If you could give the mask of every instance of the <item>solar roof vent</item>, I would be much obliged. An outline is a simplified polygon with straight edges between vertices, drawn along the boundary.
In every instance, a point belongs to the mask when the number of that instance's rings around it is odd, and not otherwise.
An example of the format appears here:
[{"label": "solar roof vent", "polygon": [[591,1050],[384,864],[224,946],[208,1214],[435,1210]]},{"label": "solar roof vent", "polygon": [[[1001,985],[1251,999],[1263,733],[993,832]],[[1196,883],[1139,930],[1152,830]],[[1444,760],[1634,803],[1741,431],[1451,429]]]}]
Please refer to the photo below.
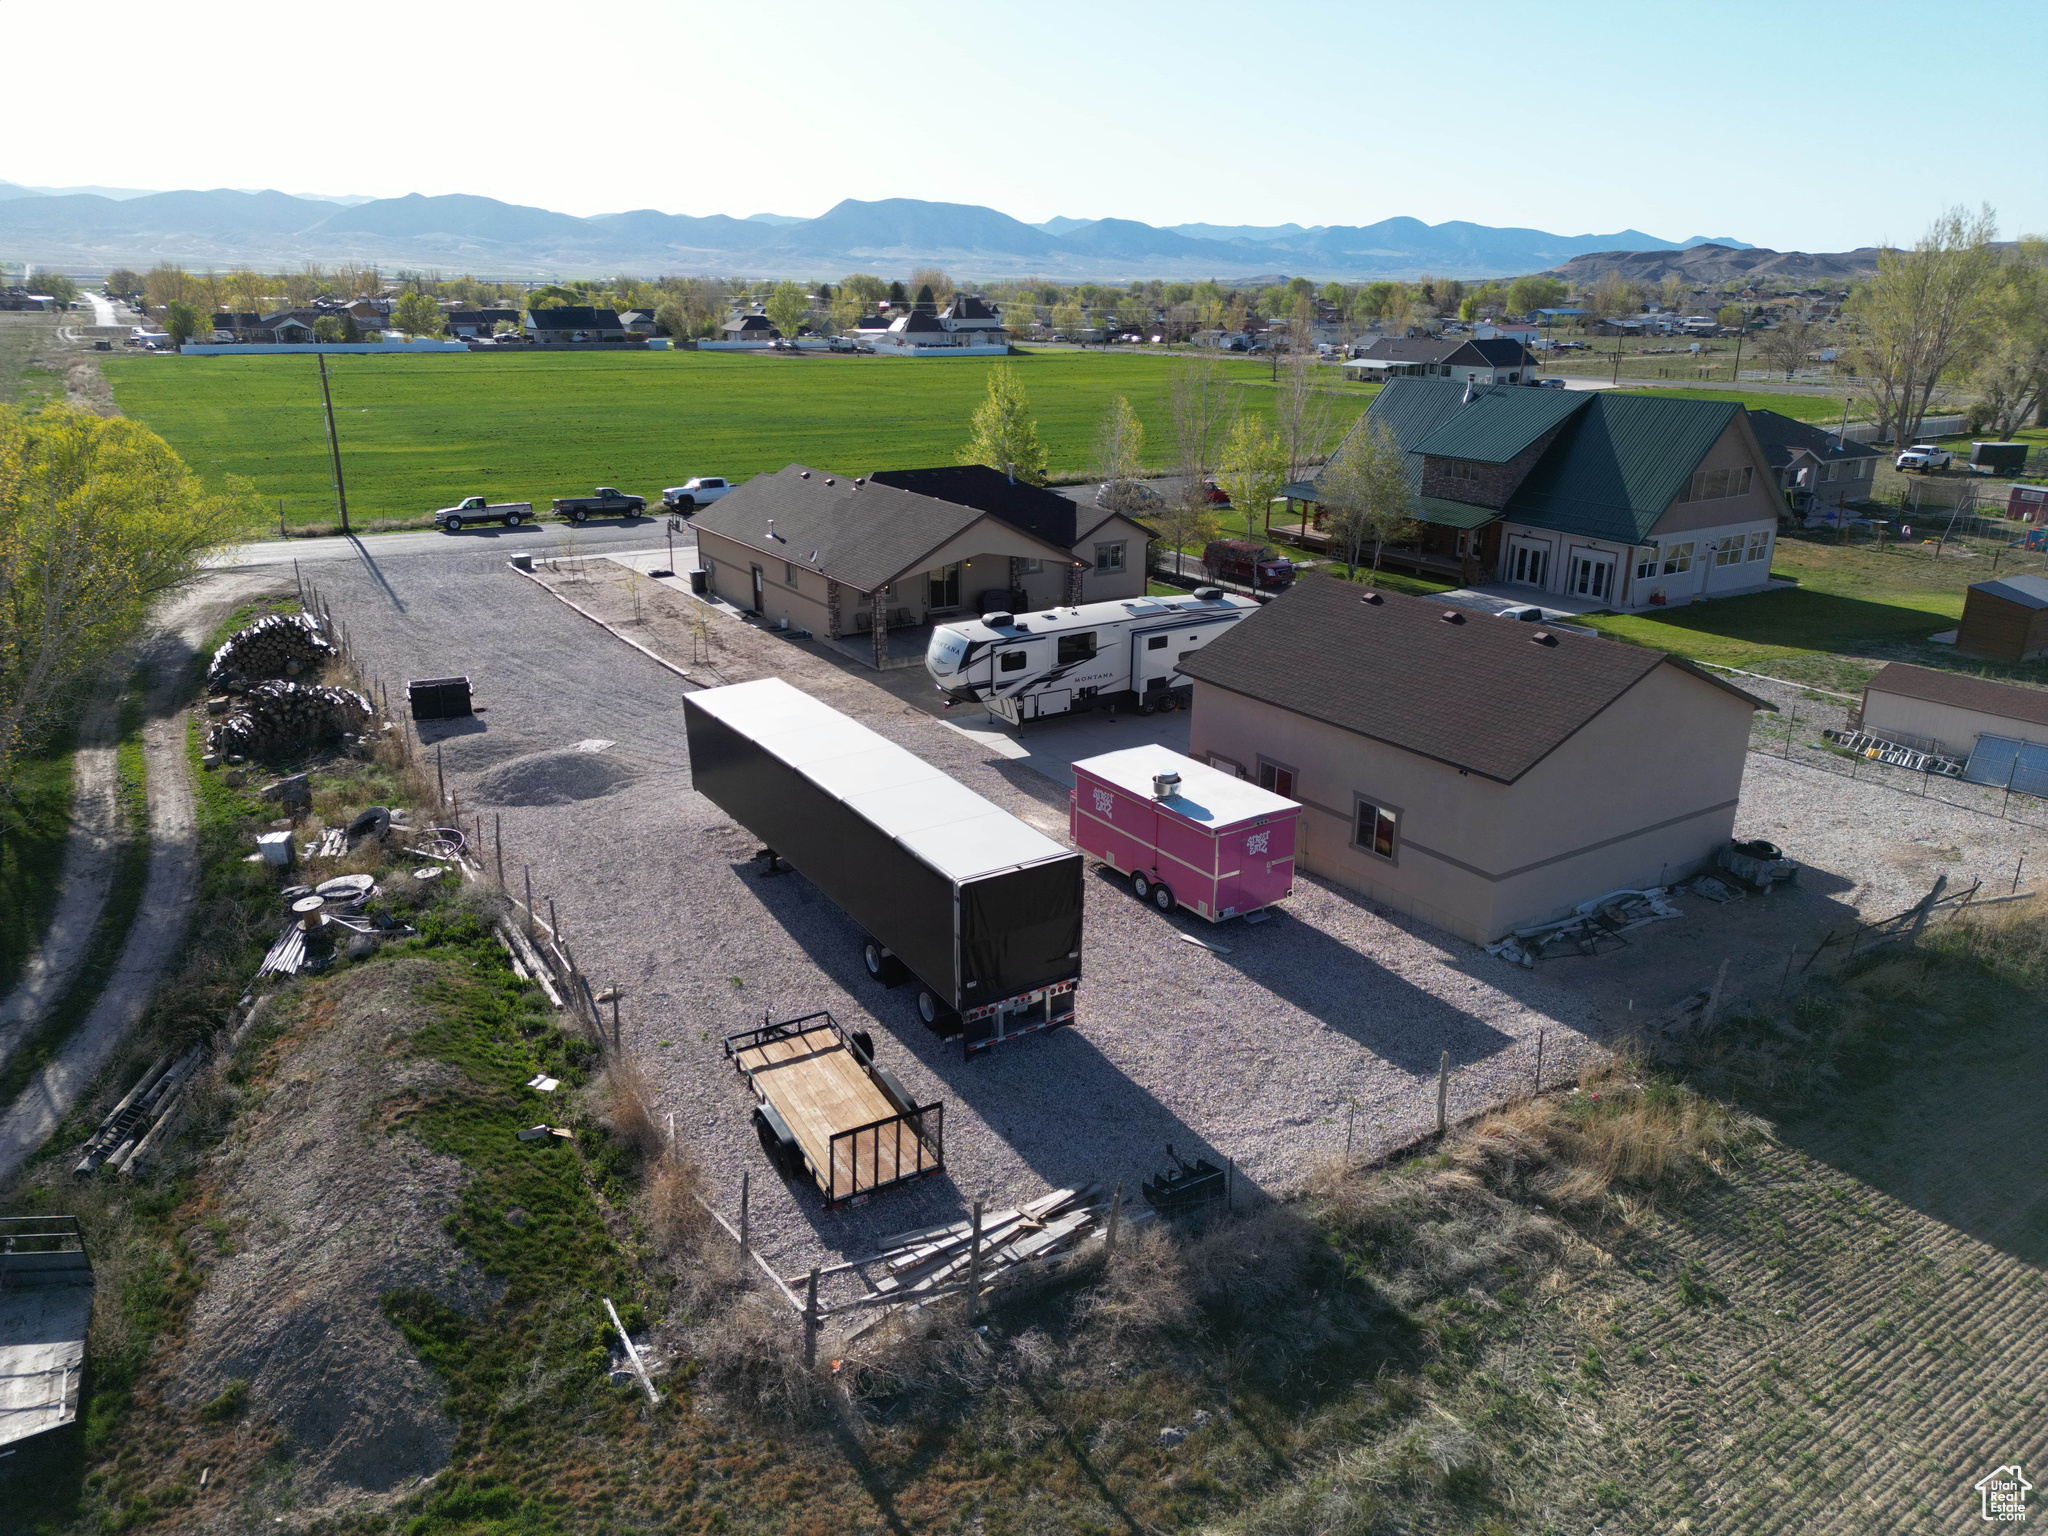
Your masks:
[{"label": "solar roof vent", "polygon": [[1530,635],[1532,642],[1548,647],[1555,647],[1558,642],[1555,634],[1546,630],[1537,630]]},{"label": "solar roof vent", "polygon": [[1381,594],[1374,590],[1368,590],[1362,596],[1360,600],[1363,604],[1374,605],[1380,605],[1384,602]]},{"label": "solar roof vent", "polygon": [[1465,621],[1465,616],[1456,609],[1447,609],[1441,613],[1440,617],[1443,622],[1461,626]]}]

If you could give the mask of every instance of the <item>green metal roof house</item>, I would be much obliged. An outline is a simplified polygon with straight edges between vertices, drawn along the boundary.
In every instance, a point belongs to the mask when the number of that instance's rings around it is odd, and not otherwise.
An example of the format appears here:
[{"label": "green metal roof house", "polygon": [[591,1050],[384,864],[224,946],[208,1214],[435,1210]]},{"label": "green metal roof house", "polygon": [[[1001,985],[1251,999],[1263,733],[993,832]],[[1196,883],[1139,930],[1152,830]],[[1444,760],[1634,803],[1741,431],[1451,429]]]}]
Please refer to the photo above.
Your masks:
[{"label": "green metal roof house", "polygon": [[1406,455],[1424,555],[1453,538],[1469,572],[1474,555],[1487,567],[1466,581],[1502,585],[1536,603],[1550,597],[1625,611],[1675,605],[1764,588],[1781,508],[1772,468],[1742,408],[1735,402],[1664,398],[1632,393],[1541,390],[1510,386],[1471,387],[1453,380],[1405,379],[1388,383],[1353,432],[1383,427]]}]

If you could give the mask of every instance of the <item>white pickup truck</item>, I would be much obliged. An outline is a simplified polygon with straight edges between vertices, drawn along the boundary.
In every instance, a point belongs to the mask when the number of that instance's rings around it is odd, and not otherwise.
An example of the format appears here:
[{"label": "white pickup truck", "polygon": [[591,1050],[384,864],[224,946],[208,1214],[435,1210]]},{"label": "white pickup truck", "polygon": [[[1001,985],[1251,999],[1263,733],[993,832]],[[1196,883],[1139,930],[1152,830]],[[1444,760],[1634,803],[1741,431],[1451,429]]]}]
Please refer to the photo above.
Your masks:
[{"label": "white pickup truck", "polygon": [[664,507],[673,512],[689,513],[722,497],[735,487],[724,477],[693,477],[683,485],[664,489],[661,497]]},{"label": "white pickup truck", "polygon": [[434,526],[456,533],[468,524],[496,521],[509,528],[518,526],[532,515],[532,503],[489,504],[483,496],[468,497],[457,506],[437,510],[434,515]]},{"label": "white pickup truck", "polygon": [[1916,443],[1898,455],[1895,461],[1895,468],[1902,471],[1912,469],[1930,472],[1935,469],[1945,469],[1951,467],[1953,456],[1951,452],[1932,443]]}]

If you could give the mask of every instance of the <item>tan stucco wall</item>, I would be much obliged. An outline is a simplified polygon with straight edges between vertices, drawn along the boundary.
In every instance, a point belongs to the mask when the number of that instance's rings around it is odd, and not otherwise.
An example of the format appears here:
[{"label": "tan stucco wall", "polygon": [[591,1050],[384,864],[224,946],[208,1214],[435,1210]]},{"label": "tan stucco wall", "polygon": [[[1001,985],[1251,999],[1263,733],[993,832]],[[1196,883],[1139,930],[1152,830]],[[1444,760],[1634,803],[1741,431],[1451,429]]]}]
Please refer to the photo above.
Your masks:
[{"label": "tan stucco wall", "polygon": [[[763,570],[763,613],[770,623],[786,618],[793,627],[808,628],[820,636],[828,633],[827,578],[813,570],[798,568],[794,587],[787,582],[786,559],[762,553],[705,529],[698,529],[699,562],[709,561],[712,571],[709,584],[714,594],[744,610],[752,607],[751,567],[758,564]],[[852,607],[863,599],[849,592],[843,599],[843,621],[850,632]]]},{"label": "tan stucco wall", "polygon": [[1149,535],[1138,525],[1118,516],[1083,534],[1074,547],[1073,555],[1093,567],[1096,545],[1121,542],[1125,545],[1125,564],[1122,572],[1103,572],[1091,569],[1084,573],[1081,602],[1091,603],[1143,596],[1146,589]]},{"label": "tan stucco wall", "polygon": [[1867,689],[1862,716],[1862,729],[1880,735],[1890,732],[1936,742],[1951,755],[1968,756],[1979,733],[2048,744],[2048,725]]},{"label": "tan stucco wall", "polygon": [[[1652,673],[1514,785],[1502,784],[1198,682],[1191,725],[1191,751],[1200,761],[1221,753],[1255,776],[1260,757],[1296,771],[1294,798],[1304,803],[1302,867],[1388,906],[1478,942],[1566,912],[1579,902],[1617,888],[1675,880],[1709,857],[1731,834],[1749,735],[1750,706],[1722,689],[1668,666]],[[1397,810],[1401,824],[1396,858],[1390,862],[1350,845],[1358,796]]]}]

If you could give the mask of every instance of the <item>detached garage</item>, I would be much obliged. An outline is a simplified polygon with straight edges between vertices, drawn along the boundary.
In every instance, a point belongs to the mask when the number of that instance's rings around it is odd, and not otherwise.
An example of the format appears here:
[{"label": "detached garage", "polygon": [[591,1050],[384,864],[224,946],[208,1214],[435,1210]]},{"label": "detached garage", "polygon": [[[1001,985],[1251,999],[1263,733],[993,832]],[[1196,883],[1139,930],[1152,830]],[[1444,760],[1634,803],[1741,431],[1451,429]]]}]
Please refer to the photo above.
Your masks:
[{"label": "detached garage", "polygon": [[1182,662],[1195,687],[1190,754],[1301,803],[1298,867],[1479,943],[1561,915],[1591,897],[1678,880],[1703,864],[1731,838],[1754,712],[1771,706],[1669,654],[1313,577]]},{"label": "detached garage", "polygon": [[1955,642],[1958,653],[2012,663],[2030,661],[2048,654],[2048,577],[2020,575],[1976,583],[1967,588],[1965,606]]},{"label": "detached garage", "polygon": [[2048,690],[2016,686],[1965,675],[1894,663],[1883,668],[1867,683],[1856,725],[1871,735],[1970,761],[1965,776],[1974,782],[2012,785],[2039,794],[2033,776],[2048,766]]}]

